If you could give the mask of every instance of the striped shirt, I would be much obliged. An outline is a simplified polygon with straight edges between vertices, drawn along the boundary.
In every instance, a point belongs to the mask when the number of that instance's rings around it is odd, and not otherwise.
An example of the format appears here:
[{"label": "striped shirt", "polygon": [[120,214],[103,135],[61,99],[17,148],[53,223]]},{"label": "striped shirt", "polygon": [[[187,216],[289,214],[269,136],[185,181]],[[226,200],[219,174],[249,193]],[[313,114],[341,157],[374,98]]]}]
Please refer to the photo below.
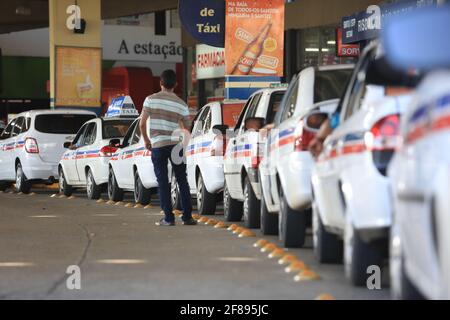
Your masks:
[{"label": "striped shirt", "polygon": [[189,110],[187,105],[176,94],[162,91],[146,98],[143,111],[149,115],[150,119],[150,139],[153,148],[159,148],[178,144],[181,140],[180,134],[176,134],[176,131],[180,129],[179,125],[179,121],[183,121],[186,126],[188,126],[189,120]]}]

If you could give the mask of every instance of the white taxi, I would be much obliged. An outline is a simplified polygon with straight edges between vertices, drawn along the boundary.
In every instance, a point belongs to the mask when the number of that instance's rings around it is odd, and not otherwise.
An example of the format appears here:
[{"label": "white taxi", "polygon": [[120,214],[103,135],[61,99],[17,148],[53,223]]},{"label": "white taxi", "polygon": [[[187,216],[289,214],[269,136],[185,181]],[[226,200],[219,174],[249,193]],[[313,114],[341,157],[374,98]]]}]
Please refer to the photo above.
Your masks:
[{"label": "white taxi", "polygon": [[229,141],[225,156],[224,169],[225,178],[224,199],[224,210],[226,221],[241,221],[243,216],[246,227],[251,228],[260,228],[260,211],[261,189],[259,182],[259,178],[258,169],[265,140],[265,137],[259,135],[264,133],[260,130],[264,127],[273,123],[274,119],[287,88],[278,88],[276,89],[265,89],[257,92],[252,95],[247,102],[242,112],[235,128],[234,136]]},{"label": "white taxi", "polygon": [[65,150],[63,144],[72,140],[79,129],[86,121],[96,118],[96,114],[88,111],[60,109],[62,110],[40,110],[25,112],[17,115],[7,126],[0,137],[0,190],[4,190],[14,183],[18,192],[28,193],[34,183],[54,183],[58,178],[58,163]]},{"label": "white taxi", "polygon": [[[220,200],[220,194],[223,190],[224,186],[224,174],[223,170],[224,160],[223,156],[226,148],[226,133],[228,129],[233,128],[242,109],[242,104],[229,104],[218,102],[214,102],[204,106],[194,119],[192,128],[191,137],[187,144],[186,152],[187,174],[192,196],[196,197],[197,201],[197,209],[200,215],[214,215],[216,211],[216,206]],[[175,180],[173,176],[171,185],[172,189],[174,208],[179,207]]]},{"label": "white taxi", "polygon": [[450,299],[450,234],[448,228],[450,224],[450,153],[448,148],[450,140],[450,59],[448,53],[450,49],[450,43],[447,32],[450,27],[450,8],[440,8],[416,13],[393,22],[387,27],[386,52],[394,64],[407,70],[412,66],[430,72],[418,87],[413,103],[409,107],[401,122],[402,145],[397,151],[388,170],[388,174],[392,181],[392,186],[394,209],[390,248],[391,286],[394,298],[413,299],[423,298],[441,300]]},{"label": "white taxi", "polygon": [[[314,248],[318,260],[323,263],[339,263],[344,255],[346,275],[354,285],[365,286],[368,278],[367,267],[374,266],[383,267],[387,254],[389,229],[391,225],[391,210],[389,190],[389,180],[386,176],[386,170],[399,141],[399,120],[411,98],[410,94],[393,86],[403,85],[403,75],[397,78],[388,79],[389,73],[384,69],[383,56],[379,45],[375,42],[365,50],[353,74],[341,103],[340,115],[335,115],[333,121],[339,116],[340,124],[327,139],[324,144],[324,152],[320,155],[312,176],[312,181],[314,196],[313,214]],[[382,86],[389,81],[391,86]]]},{"label": "white taxi", "polygon": [[326,119],[328,113],[333,112],[352,72],[353,65],[338,65],[314,68],[307,68],[294,77],[285,95],[280,108],[275,118],[275,126],[269,134],[267,143],[260,167],[260,175],[262,191],[264,200],[261,206],[261,227],[264,234],[278,234],[284,246],[289,247],[302,247],[305,242],[306,230],[311,220],[311,171],[314,164],[314,160],[308,150],[309,143],[314,136],[323,119]]},{"label": "white taxi", "polygon": [[68,149],[63,155],[59,164],[59,183],[60,193],[70,197],[76,188],[86,188],[88,198],[94,200],[99,199],[108,182],[109,170],[109,160],[117,149],[116,145],[120,145],[128,129],[136,118],[139,116],[130,97],[120,97],[113,100],[112,104],[108,110],[105,118],[98,118],[88,121],[79,131],[72,143],[65,145]]}]

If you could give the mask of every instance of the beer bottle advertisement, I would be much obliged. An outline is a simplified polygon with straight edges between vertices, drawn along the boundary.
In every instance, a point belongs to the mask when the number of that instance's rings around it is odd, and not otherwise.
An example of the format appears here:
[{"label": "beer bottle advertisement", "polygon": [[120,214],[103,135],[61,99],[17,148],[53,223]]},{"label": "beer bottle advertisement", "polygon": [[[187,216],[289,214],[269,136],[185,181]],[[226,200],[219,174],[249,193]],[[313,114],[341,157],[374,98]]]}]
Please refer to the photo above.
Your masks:
[{"label": "beer bottle advertisement", "polygon": [[225,42],[226,58],[226,75],[244,76],[248,75],[255,76],[283,76],[284,42],[284,20],[285,0],[226,0],[226,38]]}]

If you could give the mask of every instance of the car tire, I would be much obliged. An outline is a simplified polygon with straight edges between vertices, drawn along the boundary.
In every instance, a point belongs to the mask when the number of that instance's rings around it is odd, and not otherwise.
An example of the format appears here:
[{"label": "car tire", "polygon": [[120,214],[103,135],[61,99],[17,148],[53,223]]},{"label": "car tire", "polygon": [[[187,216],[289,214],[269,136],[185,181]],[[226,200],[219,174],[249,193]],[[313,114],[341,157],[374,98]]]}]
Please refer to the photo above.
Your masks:
[{"label": "car tire", "polygon": [[171,179],[171,194],[172,208],[176,210],[182,210],[181,202],[178,184],[174,172],[172,172]]},{"label": "car tire", "polygon": [[260,221],[261,223],[261,231],[263,235],[278,235],[279,229],[278,227],[279,223],[279,215],[277,214],[273,214],[268,211],[264,196],[263,197],[261,201],[261,211],[260,215],[261,215]]},{"label": "car tire", "polygon": [[257,199],[252,186],[250,182],[249,177],[247,176],[244,183],[244,195],[243,212],[244,222],[246,227],[252,229],[256,229],[260,228],[261,224],[260,216],[261,207],[261,201]]},{"label": "car tire", "polygon": [[67,183],[67,181],[65,177],[64,171],[61,167],[59,170],[59,192],[60,194],[68,197],[72,196],[72,195],[74,191],[73,187]]},{"label": "car tire", "polygon": [[91,169],[88,169],[86,176],[86,191],[88,199],[92,200],[96,200],[100,199],[102,190],[101,186],[96,184],[93,174]]},{"label": "car tire", "polygon": [[417,288],[412,282],[406,272],[404,266],[404,258],[402,258],[401,266],[400,279],[401,292],[398,298],[402,300],[424,300],[425,298],[420,292]]},{"label": "car tire", "polygon": [[344,257],[346,274],[354,286],[362,287],[366,286],[368,277],[367,271],[370,266],[376,266],[383,267],[385,249],[382,241],[364,242],[358,233],[354,230],[353,226],[347,226],[346,234],[351,229],[351,235],[345,235]]},{"label": "car tire", "polygon": [[11,183],[7,182],[0,181],[0,191],[3,192],[10,188],[11,187]]},{"label": "car tire", "polygon": [[118,185],[114,172],[112,168],[110,168],[108,180],[108,196],[110,201],[119,202],[119,201],[123,201],[124,195],[124,191]]},{"label": "car tire", "polygon": [[16,166],[16,191],[20,193],[28,194],[30,192],[31,188],[31,184],[28,182],[23,170],[21,163],[19,162]]},{"label": "car tire", "polygon": [[151,201],[152,191],[153,190],[145,188],[140,178],[139,174],[136,169],[136,171],[134,177],[134,186],[135,184],[134,193],[135,203],[140,204],[144,206],[149,205]]},{"label": "car tire", "polygon": [[224,192],[224,216],[226,221],[229,222],[238,222],[242,221],[243,215],[243,203],[234,199],[232,199],[229,193],[227,185],[225,181]]},{"label": "car tire", "polygon": [[215,215],[216,207],[217,203],[216,199],[216,195],[208,192],[204,183],[204,180],[201,174],[200,174],[197,180],[197,209],[199,214],[202,215]]},{"label": "car tire", "polygon": [[327,231],[324,226],[321,218],[317,208],[314,205],[313,220],[313,233],[314,251],[316,258],[320,263],[329,264],[337,264],[342,263],[343,257],[343,242],[338,236]]},{"label": "car tire", "polygon": [[306,233],[308,217],[308,211],[299,212],[294,210],[289,207],[287,200],[282,187],[280,187],[280,211],[279,236],[282,243],[284,247],[289,248],[302,248],[305,243]]}]

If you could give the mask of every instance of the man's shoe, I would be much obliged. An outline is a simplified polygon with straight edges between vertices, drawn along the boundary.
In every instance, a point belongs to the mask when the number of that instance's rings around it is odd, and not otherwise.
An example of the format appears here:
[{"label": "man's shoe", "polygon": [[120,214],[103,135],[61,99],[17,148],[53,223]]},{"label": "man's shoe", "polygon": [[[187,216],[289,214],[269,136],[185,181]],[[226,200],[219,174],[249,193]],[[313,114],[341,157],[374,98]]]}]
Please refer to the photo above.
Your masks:
[{"label": "man's shoe", "polygon": [[184,221],[183,220],[183,225],[190,226],[194,226],[198,224],[197,221],[192,218],[191,219]]},{"label": "man's shoe", "polygon": [[162,219],[158,222],[155,224],[158,226],[175,226],[175,222],[167,222],[164,218]]}]

